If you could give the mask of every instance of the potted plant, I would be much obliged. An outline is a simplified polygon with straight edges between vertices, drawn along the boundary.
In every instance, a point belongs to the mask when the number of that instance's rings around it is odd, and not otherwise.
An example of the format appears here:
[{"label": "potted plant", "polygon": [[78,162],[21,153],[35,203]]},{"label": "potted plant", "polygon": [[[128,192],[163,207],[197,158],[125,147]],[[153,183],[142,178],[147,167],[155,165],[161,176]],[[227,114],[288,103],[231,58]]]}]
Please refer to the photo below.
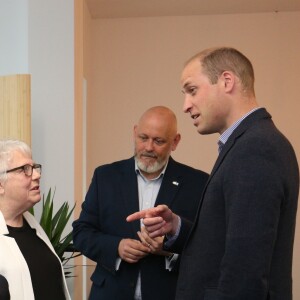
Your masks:
[{"label": "potted plant", "polygon": [[[70,209],[68,202],[64,202],[54,215],[54,201],[55,190],[53,193],[50,187],[46,197],[43,193],[42,202],[42,212],[39,223],[44,230],[62,263],[65,269],[73,268],[70,266],[66,266],[69,260],[78,256],[82,254],[78,253],[75,253],[72,242],[72,232],[67,233],[65,236],[62,236],[66,226],[73,212],[75,205]],[[65,271],[65,276],[70,278],[71,271]],[[29,210],[34,216],[34,211],[33,207]],[[68,255],[65,253],[72,253]]]}]

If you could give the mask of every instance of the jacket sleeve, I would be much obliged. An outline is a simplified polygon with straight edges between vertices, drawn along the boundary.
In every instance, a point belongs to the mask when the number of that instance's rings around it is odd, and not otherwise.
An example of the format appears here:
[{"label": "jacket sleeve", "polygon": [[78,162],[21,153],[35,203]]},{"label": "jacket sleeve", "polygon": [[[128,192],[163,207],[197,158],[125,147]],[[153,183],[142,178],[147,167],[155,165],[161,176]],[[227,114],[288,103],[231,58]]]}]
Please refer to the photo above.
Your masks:
[{"label": "jacket sleeve", "polygon": [[[100,190],[102,186],[100,181],[101,181],[99,174],[95,171],[93,178],[85,199],[82,205],[82,210],[78,220],[73,222],[73,238],[75,249],[79,251],[86,256],[109,271],[113,273],[115,272],[115,266],[118,255],[118,245],[122,238],[122,237],[113,234],[105,229],[105,224],[102,223],[101,213],[104,209],[101,197],[103,195]],[[111,218],[111,227],[118,224],[114,224],[114,220],[115,219]],[[110,199],[110,194],[106,196]]]},{"label": "jacket sleeve", "polygon": [[182,253],[184,246],[187,240],[193,224],[194,223],[185,218],[180,217],[180,227],[179,232],[177,238],[172,241],[172,242],[165,238],[164,245],[165,250],[180,254],[181,253]]}]

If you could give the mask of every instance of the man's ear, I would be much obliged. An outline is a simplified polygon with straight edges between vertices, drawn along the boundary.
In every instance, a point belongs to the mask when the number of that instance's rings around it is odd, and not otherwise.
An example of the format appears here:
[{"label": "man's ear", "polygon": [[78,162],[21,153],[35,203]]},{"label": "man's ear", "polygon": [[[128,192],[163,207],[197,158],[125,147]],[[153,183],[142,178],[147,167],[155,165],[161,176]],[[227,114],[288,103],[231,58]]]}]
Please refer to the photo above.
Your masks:
[{"label": "man's ear", "polygon": [[133,132],[133,138],[135,138],[137,134],[137,125],[134,125]]},{"label": "man's ear", "polygon": [[175,151],[177,147],[177,146],[181,139],[181,135],[178,133],[177,133],[173,141],[172,150],[173,151]]},{"label": "man's ear", "polygon": [[229,71],[224,71],[221,76],[222,83],[224,86],[226,92],[231,92],[233,90],[235,83],[235,77],[233,73]]}]

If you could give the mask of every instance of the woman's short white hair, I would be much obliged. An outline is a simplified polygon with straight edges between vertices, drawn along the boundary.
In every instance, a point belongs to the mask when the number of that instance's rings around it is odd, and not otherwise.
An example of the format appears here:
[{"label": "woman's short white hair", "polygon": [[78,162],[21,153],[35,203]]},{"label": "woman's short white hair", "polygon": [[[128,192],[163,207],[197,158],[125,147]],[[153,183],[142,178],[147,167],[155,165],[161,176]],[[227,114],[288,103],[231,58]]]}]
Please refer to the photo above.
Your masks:
[{"label": "woman's short white hair", "polygon": [[7,175],[8,165],[13,156],[13,152],[15,151],[19,151],[29,156],[31,156],[32,153],[30,148],[25,142],[18,140],[10,139],[6,139],[4,140],[0,140],[0,181],[4,182],[7,178]]}]

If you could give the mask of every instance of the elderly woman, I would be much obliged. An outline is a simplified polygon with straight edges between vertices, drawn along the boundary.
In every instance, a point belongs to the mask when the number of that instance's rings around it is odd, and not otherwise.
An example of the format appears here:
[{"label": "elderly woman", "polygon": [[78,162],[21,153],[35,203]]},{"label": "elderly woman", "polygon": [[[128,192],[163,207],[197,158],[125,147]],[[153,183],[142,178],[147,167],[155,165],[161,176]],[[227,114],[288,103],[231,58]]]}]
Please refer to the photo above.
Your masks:
[{"label": "elderly woman", "polygon": [[32,160],[30,147],[23,142],[15,140],[2,140],[0,143],[0,274],[4,276],[8,283],[11,300],[61,300],[70,299],[61,263],[52,246],[46,234],[32,215],[26,211],[40,201],[41,197],[39,184],[41,176],[41,165],[36,163]]}]

